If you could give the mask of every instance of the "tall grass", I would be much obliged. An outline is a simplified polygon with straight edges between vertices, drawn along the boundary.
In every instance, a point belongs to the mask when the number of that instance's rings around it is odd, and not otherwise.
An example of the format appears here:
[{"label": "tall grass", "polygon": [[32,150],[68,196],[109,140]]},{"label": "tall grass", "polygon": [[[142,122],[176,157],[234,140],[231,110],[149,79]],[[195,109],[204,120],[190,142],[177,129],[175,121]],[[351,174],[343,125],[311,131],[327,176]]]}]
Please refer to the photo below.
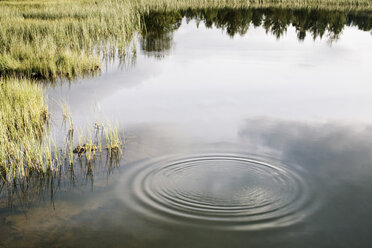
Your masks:
[{"label": "tall grass", "polygon": [[117,1],[106,0],[100,1],[22,1],[0,2],[0,75],[22,75],[30,77],[49,79],[54,79],[61,76],[71,78],[79,74],[93,72],[100,69],[100,55],[114,54],[116,53],[125,54],[125,48],[136,30],[139,23],[139,17],[131,6],[130,1]]},{"label": "tall grass", "polygon": [[134,34],[141,31],[141,16],[151,11],[164,11],[194,8],[209,8],[262,6],[307,7],[341,9],[372,9],[372,0],[366,0],[102,0],[98,1],[88,0],[60,0],[19,1],[11,0],[9,1],[0,1],[0,75],[21,75],[29,77],[48,79],[55,79],[59,77],[71,78],[81,74],[94,72],[100,69],[101,65],[100,57],[103,55],[107,57],[117,55],[125,57],[127,48]]},{"label": "tall grass", "polygon": [[43,149],[47,147],[42,142],[43,136],[47,128],[48,116],[48,109],[44,97],[42,88],[38,85],[26,80],[12,79],[5,80],[1,78],[0,83],[0,173],[3,178],[9,181],[18,175],[21,176],[28,174],[28,170],[45,170],[50,168],[53,164],[49,159],[51,156],[50,149]]},{"label": "tall grass", "polygon": [[[27,80],[9,78],[6,80],[0,78],[0,175],[3,180],[10,182],[24,178],[34,173],[41,173],[57,171],[66,165],[72,166],[74,161],[74,152],[80,157],[84,157],[89,164],[95,158],[97,147],[102,147],[101,142],[105,142],[110,157],[113,152],[120,153],[121,144],[117,127],[114,128],[114,132],[110,129],[104,130],[102,127],[99,131],[95,125],[93,128],[96,132],[93,134],[92,129],[87,128],[85,133],[78,137],[85,142],[83,145],[79,144],[74,150],[74,127],[72,118],[66,105],[63,105],[63,120],[65,123],[65,129],[60,131],[65,132],[66,138],[63,149],[59,148],[48,127],[49,114],[42,87],[40,85]],[[109,138],[103,141],[100,137],[105,135]],[[98,152],[102,152],[101,148]]]}]

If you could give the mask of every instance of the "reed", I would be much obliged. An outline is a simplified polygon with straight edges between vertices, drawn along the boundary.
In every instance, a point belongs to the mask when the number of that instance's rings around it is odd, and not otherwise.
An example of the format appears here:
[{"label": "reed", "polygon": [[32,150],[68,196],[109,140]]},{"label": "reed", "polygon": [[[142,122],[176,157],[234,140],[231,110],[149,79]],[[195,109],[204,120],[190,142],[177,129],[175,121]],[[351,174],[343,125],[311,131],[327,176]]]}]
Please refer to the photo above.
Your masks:
[{"label": "reed", "polygon": [[151,11],[167,11],[194,8],[217,8],[266,7],[270,6],[298,8],[304,7],[311,8],[346,9],[372,9],[372,0],[201,0],[103,0],[99,1],[87,0],[65,0],[59,1],[55,0],[23,1],[9,0],[11,1],[0,1],[0,76],[18,76],[22,75],[27,77],[54,80],[59,77],[72,78],[79,75],[94,73],[100,70],[103,57],[108,58],[114,56],[124,59],[128,52],[134,33],[142,33],[142,16]]},{"label": "reed", "polygon": [[106,148],[108,151],[109,157],[111,157],[113,153],[118,154],[122,152],[121,149],[123,143],[121,138],[120,137],[118,127],[116,126],[112,127],[111,124],[108,129],[106,131],[106,138],[105,142],[106,144]]},{"label": "reed", "polygon": [[136,30],[139,23],[138,16],[131,6],[130,1],[105,1],[20,1],[0,2],[0,76],[21,76],[53,80],[59,77],[71,78],[75,76],[87,73],[93,73],[100,69],[100,55],[108,56],[116,53],[125,54],[125,48]]},{"label": "reed", "polygon": [[48,110],[41,86],[33,83],[27,80],[17,79],[0,79],[0,173],[3,178],[9,181],[18,176],[23,176],[27,174],[29,170],[43,170],[53,168],[53,162],[50,158],[50,154],[51,150],[47,147],[50,143],[43,143],[43,136],[47,129],[47,125],[49,117]]},{"label": "reed", "polygon": [[[64,130],[60,130],[65,133],[64,151],[60,149],[49,129],[48,122],[50,118],[45,98],[43,89],[41,85],[27,80],[12,78],[0,79],[0,175],[3,181],[11,182],[25,178],[37,172],[42,173],[55,172],[66,165],[73,166],[74,160],[74,151],[81,157],[84,156],[89,163],[95,159],[97,147],[102,147],[100,136],[107,135],[106,145],[110,158],[113,151],[121,151],[120,147],[118,127],[106,131],[102,128],[104,124],[94,125],[94,129],[87,128],[79,132],[78,139],[78,145],[74,150],[74,127],[71,114],[67,105],[62,105],[62,111],[64,126]],[[97,132],[97,127],[102,131]],[[99,135],[98,132],[106,132]],[[97,151],[102,152],[102,148]]]}]

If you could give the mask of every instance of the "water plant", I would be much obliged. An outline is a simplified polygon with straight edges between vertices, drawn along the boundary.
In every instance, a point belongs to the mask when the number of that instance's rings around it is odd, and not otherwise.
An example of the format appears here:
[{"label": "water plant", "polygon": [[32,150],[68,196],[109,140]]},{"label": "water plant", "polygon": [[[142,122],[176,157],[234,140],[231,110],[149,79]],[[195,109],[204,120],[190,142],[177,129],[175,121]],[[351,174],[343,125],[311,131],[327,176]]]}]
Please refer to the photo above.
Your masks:
[{"label": "water plant", "polygon": [[[14,78],[0,79],[0,175],[3,181],[11,182],[19,179],[26,178],[34,172],[40,172],[45,173],[49,171],[57,171],[64,165],[73,165],[73,152],[77,150],[79,155],[83,155],[89,162],[94,160],[96,154],[97,146],[102,147],[102,139],[97,139],[101,136],[93,133],[91,129],[87,128],[87,135],[83,136],[83,132],[79,132],[79,144],[74,150],[74,130],[72,117],[66,105],[62,105],[63,122],[67,123],[64,130],[66,137],[63,147],[66,149],[62,152],[57,143],[50,132],[48,122],[50,117],[43,90],[40,84],[34,83],[28,80],[23,80]],[[109,138],[107,147],[111,150],[119,149],[120,144],[118,140],[118,129],[116,126],[113,133],[109,129],[107,134]]]},{"label": "water plant", "polygon": [[18,175],[24,176],[30,170],[45,170],[44,161],[48,167],[52,166],[50,159],[50,149],[46,147],[51,144],[43,144],[43,136],[46,130],[49,117],[48,110],[41,86],[26,80],[18,79],[0,79],[0,173],[3,178],[9,181]]},{"label": "water plant", "polygon": [[123,143],[120,137],[118,127],[116,126],[112,127],[111,124],[106,132],[106,139],[105,144],[106,142],[106,149],[108,150],[108,154],[111,158],[111,156],[113,153],[117,154],[122,152],[121,149],[121,147]]}]

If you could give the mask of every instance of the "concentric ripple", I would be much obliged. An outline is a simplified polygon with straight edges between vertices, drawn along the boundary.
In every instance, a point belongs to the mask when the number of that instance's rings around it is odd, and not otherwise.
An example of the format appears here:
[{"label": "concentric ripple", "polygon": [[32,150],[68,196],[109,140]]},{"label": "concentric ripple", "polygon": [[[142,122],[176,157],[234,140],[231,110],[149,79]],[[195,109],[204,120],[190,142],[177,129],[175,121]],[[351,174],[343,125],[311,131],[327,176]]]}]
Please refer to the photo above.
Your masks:
[{"label": "concentric ripple", "polygon": [[311,193],[304,180],[297,174],[286,167],[239,156],[221,155],[206,155],[196,157],[151,163],[136,167],[127,177],[132,190],[130,195],[134,208],[161,220],[176,221],[189,224],[206,225],[210,227],[240,229],[258,229],[289,225],[305,217],[309,212],[308,208],[311,197]]}]

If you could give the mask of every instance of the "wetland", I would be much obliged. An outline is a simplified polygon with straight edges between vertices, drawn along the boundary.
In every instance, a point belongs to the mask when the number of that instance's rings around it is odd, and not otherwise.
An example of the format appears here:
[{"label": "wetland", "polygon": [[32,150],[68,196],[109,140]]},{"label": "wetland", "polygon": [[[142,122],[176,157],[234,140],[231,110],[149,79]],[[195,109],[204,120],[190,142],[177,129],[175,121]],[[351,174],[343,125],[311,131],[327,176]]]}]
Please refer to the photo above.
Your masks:
[{"label": "wetland", "polygon": [[[372,119],[369,108],[372,104],[371,65],[372,53],[372,12],[367,1],[361,1],[359,6],[332,6],[333,1],[323,1],[321,7],[293,7],[270,4],[259,6],[234,6],[180,1],[178,6],[167,5],[167,0],[134,15],[128,13],[115,20],[118,10],[102,10],[98,25],[113,18],[111,24],[96,30],[85,21],[94,19],[97,7],[81,12],[74,4],[63,16],[50,6],[45,8],[51,11],[21,10],[8,3],[8,13],[23,13],[19,24],[3,28],[1,32],[13,32],[13,38],[5,42],[1,35],[0,47],[8,49],[0,57],[2,109],[0,135],[2,168],[14,168],[12,177],[3,169],[0,187],[0,247],[297,247],[369,247],[372,242],[370,235],[372,222]],[[42,33],[32,25],[36,18],[46,22]],[[119,24],[132,18],[139,21],[138,25],[124,27]],[[47,152],[32,153],[34,147],[47,147]],[[42,135],[53,136],[52,144],[45,146],[46,139]],[[67,29],[70,33],[68,37],[56,42]],[[45,53],[30,55],[42,47]],[[26,120],[40,118],[31,124]],[[21,111],[17,104],[28,107]],[[36,60],[43,63],[31,67]],[[16,122],[9,116],[14,113]]]}]

